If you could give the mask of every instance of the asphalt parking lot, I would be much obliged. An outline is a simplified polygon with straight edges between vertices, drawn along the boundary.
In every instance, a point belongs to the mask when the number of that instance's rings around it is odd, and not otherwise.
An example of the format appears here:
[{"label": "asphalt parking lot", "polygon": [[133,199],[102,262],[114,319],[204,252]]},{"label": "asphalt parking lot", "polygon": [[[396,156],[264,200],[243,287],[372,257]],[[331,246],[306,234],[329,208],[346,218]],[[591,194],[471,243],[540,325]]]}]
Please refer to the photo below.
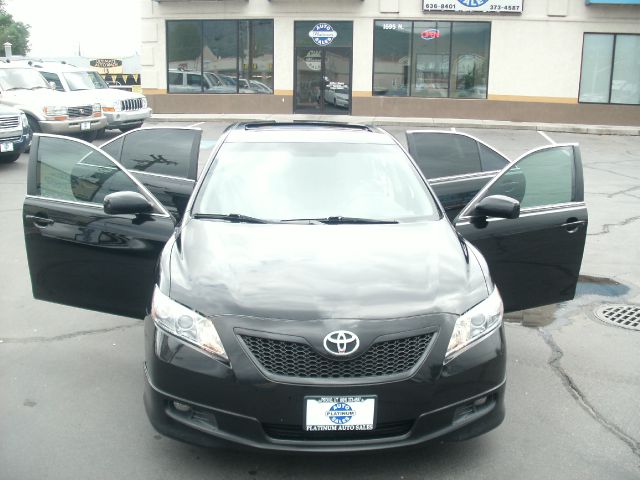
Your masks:
[{"label": "asphalt parking lot", "polygon": [[[605,303],[640,304],[640,137],[539,132],[527,130],[458,129],[475,135],[511,158],[546,143],[576,142],[581,145],[585,180],[585,194],[590,216],[586,247],[576,299],[566,303],[511,315],[506,326],[508,349],[507,417],[501,427],[481,437],[462,443],[434,443],[410,450],[362,455],[274,455],[258,452],[214,451],[186,445],[158,435],[147,421],[142,401],[143,381],[143,327],[140,321],[41,302],[32,298],[22,231],[21,208],[26,188],[27,154],[14,163],[0,166],[0,301],[3,306],[0,318],[0,476],[3,480],[60,479],[324,478],[437,479],[460,478],[640,479],[640,332],[608,325],[597,320],[593,310]],[[203,165],[226,124],[221,122],[197,123],[204,133],[199,164]],[[403,141],[405,127],[390,126],[386,129]],[[162,122],[162,126],[191,124]]]}]

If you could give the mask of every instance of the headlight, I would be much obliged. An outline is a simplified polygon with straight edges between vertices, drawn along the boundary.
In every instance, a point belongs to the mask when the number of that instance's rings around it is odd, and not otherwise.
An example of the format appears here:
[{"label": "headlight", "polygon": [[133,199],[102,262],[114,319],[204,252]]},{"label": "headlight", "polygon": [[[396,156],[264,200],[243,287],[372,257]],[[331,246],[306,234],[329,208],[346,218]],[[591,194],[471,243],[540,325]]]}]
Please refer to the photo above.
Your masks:
[{"label": "headlight", "polygon": [[444,363],[446,364],[471,345],[476,342],[484,338],[491,332],[500,326],[502,322],[503,312],[503,304],[497,288],[494,287],[493,292],[483,301],[460,316],[457,320],[449,343]]},{"label": "headlight", "polygon": [[24,128],[28,127],[29,125],[27,116],[23,113],[21,113],[21,123]]},{"label": "headlight", "polygon": [[47,106],[43,108],[45,115],[50,116],[66,116],[68,113],[67,107],[63,106]]},{"label": "headlight", "polygon": [[146,97],[142,97],[142,108],[147,108],[148,105]]},{"label": "headlight", "polygon": [[183,306],[172,300],[161,292],[156,285],[152,302],[151,315],[156,325],[160,328],[200,348],[215,357],[228,361],[228,357],[212,321]]},{"label": "headlight", "polygon": [[94,105],[93,103],[93,108],[92,108],[94,113],[99,112],[101,112],[101,105],[99,103],[95,103]]}]

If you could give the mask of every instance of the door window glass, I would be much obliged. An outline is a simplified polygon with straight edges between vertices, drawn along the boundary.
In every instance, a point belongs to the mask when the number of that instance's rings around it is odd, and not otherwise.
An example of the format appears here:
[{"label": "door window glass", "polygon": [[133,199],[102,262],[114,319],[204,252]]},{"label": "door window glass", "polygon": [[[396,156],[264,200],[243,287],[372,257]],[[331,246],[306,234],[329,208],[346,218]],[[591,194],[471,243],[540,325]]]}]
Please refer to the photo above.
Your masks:
[{"label": "door window glass", "polygon": [[184,129],[160,129],[148,129],[132,132],[126,135],[119,160],[122,165],[129,170],[183,178],[189,178],[195,134],[194,130]]},{"label": "door window glass", "polygon": [[410,134],[409,139],[410,151],[424,175],[429,179],[473,173],[482,171],[478,149],[476,141],[466,136],[453,134],[420,132]]},{"label": "door window glass", "polygon": [[412,95],[423,97],[448,97],[449,91],[449,79],[451,36],[451,22],[415,22],[413,37],[413,63],[415,70],[412,82]]},{"label": "door window glass", "polygon": [[88,202],[102,205],[105,196],[111,193],[122,191],[139,191],[137,184],[133,181],[110,160],[100,152],[82,143],[68,139],[48,137],[41,137],[39,140],[36,167],[37,194],[47,198],[76,202]]},{"label": "door window glass", "polygon": [[480,157],[483,171],[490,171],[501,170],[509,163],[507,159],[490,148],[481,143],[478,142],[478,145],[480,153]]},{"label": "door window glass", "polygon": [[505,195],[519,200],[522,208],[527,208],[571,202],[574,197],[574,160],[573,147],[568,146],[550,148],[534,152],[516,163],[490,187],[485,196],[496,195]]}]

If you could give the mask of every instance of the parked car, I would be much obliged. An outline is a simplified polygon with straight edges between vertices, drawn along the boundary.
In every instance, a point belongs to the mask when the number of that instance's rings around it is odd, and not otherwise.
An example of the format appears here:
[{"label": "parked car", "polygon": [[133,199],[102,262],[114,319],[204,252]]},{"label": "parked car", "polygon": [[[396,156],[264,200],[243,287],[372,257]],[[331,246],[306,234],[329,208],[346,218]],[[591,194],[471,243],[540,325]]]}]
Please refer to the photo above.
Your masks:
[{"label": "parked car", "polygon": [[31,143],[32,133],[25,114],[17,109],[0,105],[0,163],[8,163],[16,161],[22,153],[28,149]]},{"label": "parked car", "polygon": [[[35,298],[145,320],[145,408],[153,426],[161,433],[183,441],[209,446],[227,442],[273,451],[348,452],[410,446],[436,438],[462,440],[487,432],[503,422],[506,378],[506,350],[502,313],[568,300],[574,296],[586,236],[587,218],[579,147],[575,144],[551,145],[530,152],[504,168],[471,199],[452,222],[410,156],[391,135],[377,128],[339,123],[256,123],[235,125],[223,133],[177,221],[172,213],[172,189],[184,189],[198,166],[199,129],[144,129],[130,132],[100,148],[75,139],[43,134],[34,138],[23,211],[25,243]],[[161,178],[168,197],[158,198],[146,187]],[[124,154],[125,146],[134,135],[137,154]],[[516,182],[523,193],[519,200],[508,196]]]},{"label": "parked car", "polygon": [[170,69],[168,75],[169,91],[173,93],[190,93],[194,92],[217,93],[236,93],[237,89],[236,85],[229,76],[218,74],[214,72],[199,72],[176,69]]},{"label": "parked car", "polygon": [[64,93],[53,90],[35,68],[27,66],[15,65],[11,63],[0,63],[0,104],[17,108],[25,113],[31,130],[35,133],[41,132],[66,135],[71,134],[79,134],[86,140],[90,141],[96,138],[97,132],[105,128],[107,124],[107,119],[102,113],[101,103],[89,100],[78,92],[68,92]]},{"label": "parked car", "polygon": [[33,62],[33,65],[47,81],[52,83],[58,91],[67,92],[81,92],[90,100],[100,103],[104,114],[107,119],[106,129],[117,129],[124,132],[141,127],[146,119],[151,118],[152,110],[148,106],[146,96],[123,90],[110,88],[98,72],[72,66],[68,64],[53,62]]},{"label": "parked car", "polygon": [[349,108],[349,101],[350,103],[349,94],[349,88],[342,84],[334,85],[330,84],[325,86],[324,93],[324,99],[325,103],[331,104],[337,107],[345,108]]}]

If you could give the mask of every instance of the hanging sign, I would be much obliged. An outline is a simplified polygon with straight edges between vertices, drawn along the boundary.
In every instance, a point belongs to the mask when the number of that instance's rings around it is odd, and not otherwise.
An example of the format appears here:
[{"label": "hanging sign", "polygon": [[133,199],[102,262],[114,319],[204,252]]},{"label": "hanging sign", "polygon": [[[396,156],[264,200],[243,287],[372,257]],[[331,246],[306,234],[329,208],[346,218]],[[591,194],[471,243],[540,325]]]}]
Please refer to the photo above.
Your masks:
[{"label": "hanging sign", "polygon": [[313,40],[313,42],[320,46],[325,46],[331,44],[338,34],[330,24],[326,23],[320,23],[315,25],[309,33],[309,37]]},{"label": "hanging sign", "polygon": [[445,1],[423,0],[423,11],[470,12],[495,13],[522,13],[523,5],[523,0],[449,0]]},{"label": "hanging sign", "polygon": [[431,40],[435,39],[440,38],[441,35],[439,30],[437,29],[429,29],[422,32],[421,33],[421,38],[424,40]]}]

